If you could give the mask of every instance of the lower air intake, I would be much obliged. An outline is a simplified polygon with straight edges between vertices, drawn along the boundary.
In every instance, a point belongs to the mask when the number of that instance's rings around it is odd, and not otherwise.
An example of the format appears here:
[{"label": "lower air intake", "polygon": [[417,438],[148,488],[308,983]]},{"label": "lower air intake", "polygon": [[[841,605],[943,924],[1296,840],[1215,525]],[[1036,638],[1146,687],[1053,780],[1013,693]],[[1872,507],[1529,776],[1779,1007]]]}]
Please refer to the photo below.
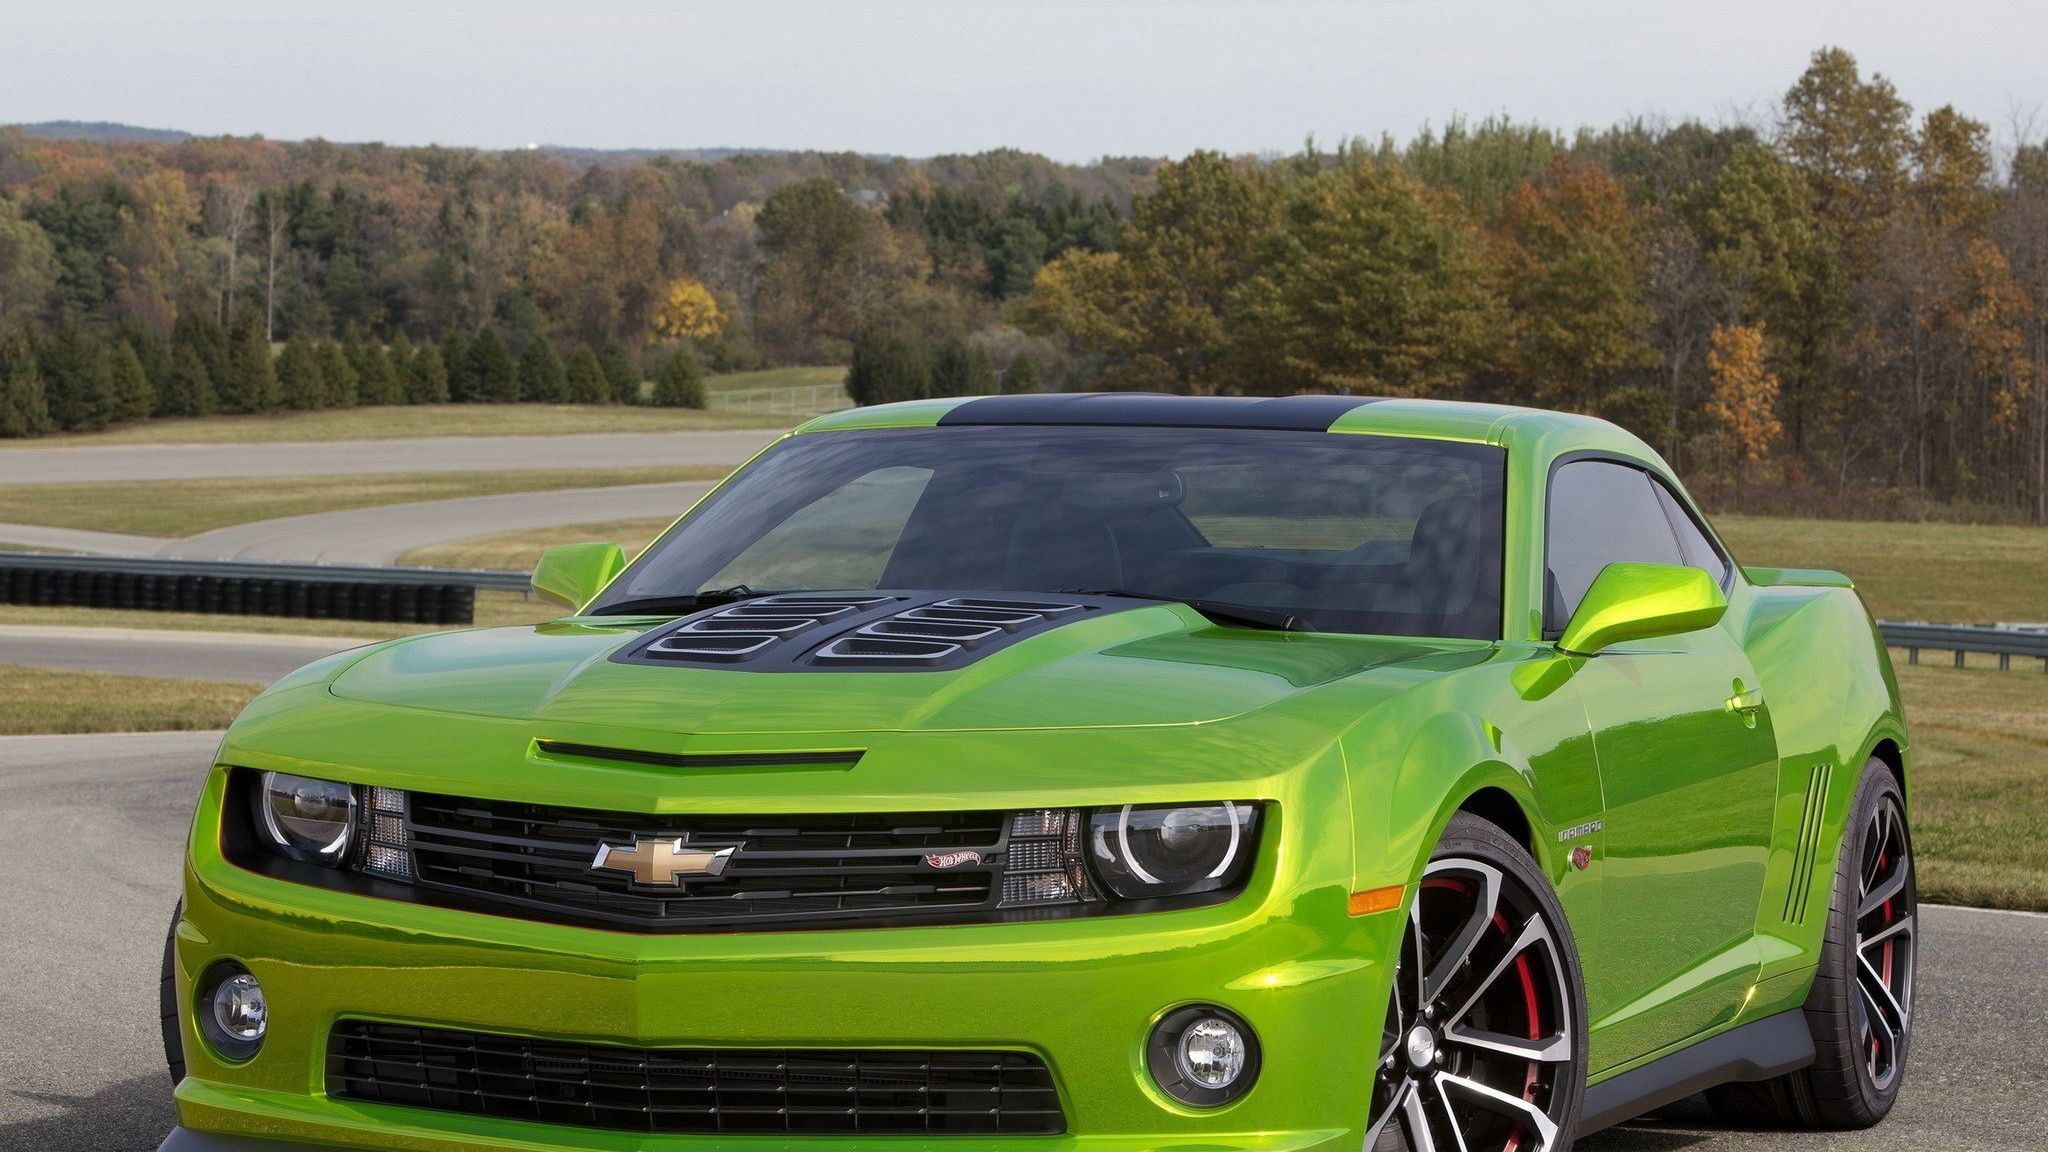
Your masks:
[{"label": "lower air intake", "polygon": [[1063,1134],[1065,1119],[1048,1066],[1036,1055],[1003,1051],[710,1049],[644,1048],[574,1043],[346,1020],[331,1032],[326,1065],[328,1093],[348,1099],[551,1124],[652,1133],[863,1135]]}]

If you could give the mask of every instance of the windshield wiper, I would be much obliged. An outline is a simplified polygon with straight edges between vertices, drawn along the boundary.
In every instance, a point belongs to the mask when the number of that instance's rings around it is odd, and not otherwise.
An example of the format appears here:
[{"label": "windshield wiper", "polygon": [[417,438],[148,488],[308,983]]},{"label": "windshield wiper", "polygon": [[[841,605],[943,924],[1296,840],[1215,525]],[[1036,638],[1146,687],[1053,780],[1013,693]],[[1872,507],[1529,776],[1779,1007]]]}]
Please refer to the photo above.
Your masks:
[{"label": "windshield wiper", "polygon": [[742,584],[723,589],[709,590],[693,594],[646,597],[626,599],[592,609],[585,614],[593,616],[614,615],[678,615],[704,608],[782,594],[777,591],[759,591]]},{"label": "windshield wiper", "polygon": [[1124,589],[1060,589],[1064,594],[1089,595],[1181,603],[1214,622],[1268,630],[1303,632],[1312,630],[1296,616],[1285,611],[1222,601]]}]

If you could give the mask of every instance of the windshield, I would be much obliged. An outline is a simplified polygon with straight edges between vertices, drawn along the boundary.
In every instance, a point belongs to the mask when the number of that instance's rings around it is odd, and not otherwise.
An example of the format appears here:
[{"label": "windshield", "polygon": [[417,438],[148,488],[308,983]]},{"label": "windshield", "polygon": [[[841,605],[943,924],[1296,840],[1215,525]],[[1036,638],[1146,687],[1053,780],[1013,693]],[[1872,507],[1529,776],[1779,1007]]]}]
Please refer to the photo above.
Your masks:
[{"label": "windshield", "polygon": [[592,609],[644,598],[687,596],[741,586],[757,591],[850,590],[1059,592],[1116,591],[1275,610],[1319,631],[1491,639],[1499,637],[1505,453],[1498,447],[1398,437],[1224,428],[1026,426],[957,427],[811,433],[788,438],[730,481],[637,560]]}]

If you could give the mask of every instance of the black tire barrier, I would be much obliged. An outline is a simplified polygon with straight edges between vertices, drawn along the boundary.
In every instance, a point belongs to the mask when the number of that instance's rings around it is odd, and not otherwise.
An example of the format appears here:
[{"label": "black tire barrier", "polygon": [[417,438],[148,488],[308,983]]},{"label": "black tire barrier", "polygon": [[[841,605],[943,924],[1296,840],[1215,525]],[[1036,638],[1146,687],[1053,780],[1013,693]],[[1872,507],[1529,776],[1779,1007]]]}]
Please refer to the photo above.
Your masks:
[{"label": "black tire barrier", "polygon": [[0,567],[0,603],[57,607],[113,608],[194,613],[340,619],[363,621],[464,625],[474,622],[475,588],[466,584],[297,579],[262,576],[138,573],[103,571],[81,572],[58,568]]}]

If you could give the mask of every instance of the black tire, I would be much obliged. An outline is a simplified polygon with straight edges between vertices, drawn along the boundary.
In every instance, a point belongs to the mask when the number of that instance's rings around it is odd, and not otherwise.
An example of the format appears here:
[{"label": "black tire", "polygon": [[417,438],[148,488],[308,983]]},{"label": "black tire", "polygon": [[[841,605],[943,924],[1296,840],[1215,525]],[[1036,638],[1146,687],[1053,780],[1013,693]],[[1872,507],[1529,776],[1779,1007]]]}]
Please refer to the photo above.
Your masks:
[{"label": "black tire", "polygon": [[186,1072],[179,1020],[174,948],[177,925],[182,915],[182,902],[174,910],[163,947],[159,989],[160,1023],[163,1052],[171,1080],[174,1087],[184,1078]]},{"label": "black tire", "polygon": [[[1418,1144],[1407,1131],[1418,1111],[1435,1147],[1489,1152],[1510,1146],[1526,1152],[1569,1152],[1584,1103],[1588,1035],[1583,977],[1571,929],[1550,882],[1524,848],[1494,823],[1460,812],[1449,823],[1411,906],[1369,1111],[1367,1144],[1371,1152],[1406,1152]],[[1526,1103],[1526,1119],[1504,1098],[1490,1104],[1460,1082],[1476,1082]],[[1418,1046],[1435,1054],[1434,1066],[1417,1058],[1408,1038],[1420,1030],[1434,1037]],[[1507,1014],[1494,1016],[1511,964],[1521,992],[1505,987]],[[1493,1047],[1510,1036],[1528,1036],[1524,1050]],[[1537,1012],[1514,1016],[1516,1002],[1538,1005]],[[1489,1044],[1474,1046],[1471,1033],[1488,1035]],[[1498,885],[1486,906],[1488,877]],[[1459,1130],[1455,1138],[1443,1131],[1454,1124]]]},{"label": "black tire", "polygon": [[[1725,1085],[1708,1091],[1709,1102],[1724,1117],[1744,1124],[1849,1130],[1869,1128],[1889,1114],[1902,1084],[1910,1042],[1914,965],[1917,959],[1917,884],[1903,797],[1898,780],[1886,764],[1874,758],[1865,764],[1840,850],[1818,969],[1804,1010],[1816,1047],[1816,1060],[1810,1067],[1762,1082]],[[1885,901],[1884,917],[1898,951],[1885,950],[1882,975],[1859,964],[1860,943],[1870,932],[1872,918],[1857,915],[1864,900],[1865,869],[1874,862],[1887,863],[1882,842],[1898,845],[1896,898]],[[1896,1036],[1886,1060],[1873,1050],[1872,1003],[1880,1005],[1875,1023]],[[1893,994],[1890,1002],[1877,1001],[1873,976]],[[1886,1021],[1894,1004],[1901,1011],[1894,1026]],[[1895,831],[1884,824],[1895,819]]]}]

